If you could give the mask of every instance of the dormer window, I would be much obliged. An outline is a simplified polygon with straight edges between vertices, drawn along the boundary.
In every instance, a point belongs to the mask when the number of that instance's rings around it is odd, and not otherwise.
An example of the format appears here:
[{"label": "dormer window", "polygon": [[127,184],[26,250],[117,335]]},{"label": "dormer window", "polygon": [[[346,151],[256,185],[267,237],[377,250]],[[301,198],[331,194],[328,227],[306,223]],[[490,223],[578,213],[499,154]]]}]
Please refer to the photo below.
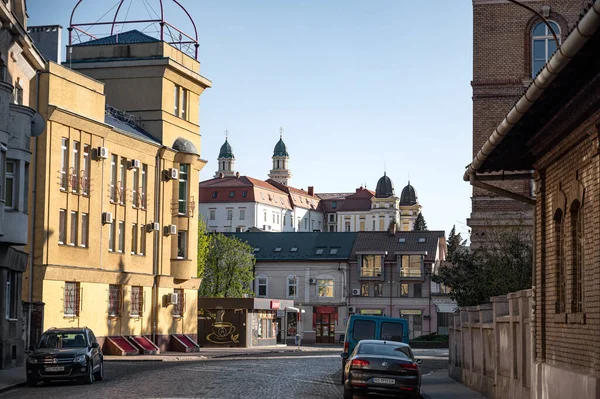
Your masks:
[{"label": "dormer window", "polygon": [[256,253],[260,251],[262,249],[259,247],[255,247],[254,249],[254,253]]},{"label": "dormer window", "polygon": [[421,243],[425,243],[426,241],[426,239],[422,237],[418,239],[418,242]]},{"label": "dormer window", "polygon": [[229,198],[233,198],[235,195],[235,191],[230,191],[229,196]]},{"label": "dormer window", "polygon": [[399,243],[405,243],[406,241],[406,239],[402,237],[403,238],[399,238]]},{"label": "dormer window", "polygon": [[318,248],[317,247],[316,252],[315,254],[317,255],[321,255],[323,254],[324,248]]},{"label": "dormer window", "polygon": [[292,247],[290,250],[290,252],[296,252],[298,251],[298,247]]},{"label": "dormer window", "polygon": [[217,198],[218,194],[217,190],[216,192],[215,190],[212,194],[212,198]]},{"label": "dormer window", "polygon": [[282,247],[276,247],[274,250],[274,252],[280,252],[282,251]]},{"label": "dormer window", "polygon": [[338,253],[338,248],[331,248],[330,251],[330,255],[333,255]]}]

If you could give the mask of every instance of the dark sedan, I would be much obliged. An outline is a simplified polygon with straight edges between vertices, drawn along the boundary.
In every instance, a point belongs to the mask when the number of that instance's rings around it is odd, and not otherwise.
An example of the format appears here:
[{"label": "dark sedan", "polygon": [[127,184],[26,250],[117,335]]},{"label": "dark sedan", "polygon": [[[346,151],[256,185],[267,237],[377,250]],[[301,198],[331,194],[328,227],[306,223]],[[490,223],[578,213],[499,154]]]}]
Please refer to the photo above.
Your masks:
[{"label": "dark sedan", "polygon": [[[421,373],[419,367],[421,360],[415,359],[409,345],[400,342],[373,340],[363,340],[358,343],[353,353],[349,356],[345,365],[344,375],[346,376],[344,383],[344,399],[351,399],[354,394],[372,393],[391,394],[402,397],[411,398],[420,398]],[[348,355],[342,353],[342,357]]]},{"label": "dark sedan", "polygon": [[95,380],[102,380],[104,376],[102,351],[92,331],[86,327],[80,328],[50,329],[43,334],[37,346],[30,347],[30,352],[27,359],[26,368],[27,382],[28,386],[34,386],[41,381],[64,380],[78,380],[90,384]]}]

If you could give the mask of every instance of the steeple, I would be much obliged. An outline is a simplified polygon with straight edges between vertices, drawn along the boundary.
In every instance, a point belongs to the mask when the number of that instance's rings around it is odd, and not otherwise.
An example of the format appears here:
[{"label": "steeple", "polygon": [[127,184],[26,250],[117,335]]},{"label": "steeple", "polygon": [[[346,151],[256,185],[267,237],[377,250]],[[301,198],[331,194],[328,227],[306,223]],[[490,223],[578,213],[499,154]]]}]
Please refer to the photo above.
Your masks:
[{"label": "steeple", "polygon": [[292,176],[290,170],[288,169],[289,165],[289,154],[287,150],[286,146],[282,139],[283,133],[283,128],[280,128],[280,137],[279,141],[275,145],[272,158],[273,162],[273,167],[268,176],[272,179],[282,184],[287,185],[289,180]]},{"label": "steeple", "polygon": [[223,145],[221,146],[218,158],[218,169],[216,173],[215,172],[215,177],[219,177],[221,174],[225,177],[231,177],[235,176],[234,165],[235,161],[235,157],[231,146],[228,141],[228,129],[225,132],[226,139]]}]

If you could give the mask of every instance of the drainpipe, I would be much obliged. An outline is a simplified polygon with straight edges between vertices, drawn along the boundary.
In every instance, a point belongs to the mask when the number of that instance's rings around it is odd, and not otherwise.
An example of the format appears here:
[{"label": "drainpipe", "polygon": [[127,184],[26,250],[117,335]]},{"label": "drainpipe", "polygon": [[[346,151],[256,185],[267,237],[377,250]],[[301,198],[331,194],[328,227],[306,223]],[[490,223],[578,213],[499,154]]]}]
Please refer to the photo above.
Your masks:
[{"label": "drainpipe", "polygon": [[[158,278],[159,256],[160,254],[159,247],[162,225],[158,232],[154,232],[153,265],[153,276],[152,299],[152,339],[154,343],[157,343],[157,329],[158,307]],[[162,163],[161,159],[167,148],[166,146],[162,146],[157,153],[155,161],[155,177],[154,200],[154,222],[160,222],[160,191],[161,179]]]},{"label": "drainpipe", "polygon": [[534,204],[535,200],[527,197],[518,195],[482,182],[477,173],[488,157],[512,129],[522,118],[571,60],[593,35],[600,26],[600,2],[596,0],[590,9],[537,76],[525,93],[508,113],[504,119],[497,127],[479,151],[463,175],[464,181],[470,181],[471,185],[529,204]]}]

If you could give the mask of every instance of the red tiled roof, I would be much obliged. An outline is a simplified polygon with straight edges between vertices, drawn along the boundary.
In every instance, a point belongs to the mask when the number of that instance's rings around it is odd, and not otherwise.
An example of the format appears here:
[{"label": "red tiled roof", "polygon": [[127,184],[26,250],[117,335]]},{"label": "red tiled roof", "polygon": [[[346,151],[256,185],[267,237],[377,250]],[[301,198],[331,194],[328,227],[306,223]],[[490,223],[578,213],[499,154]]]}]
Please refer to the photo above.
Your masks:
[{"label": "red tiled roof", "polygon": [[199,203],[249,202],[258,202],[287,209],[291,209],[291,207],[287,193],[266,182],[246,176],[232,177],[216,178],[201,182],[199,190]]}]

